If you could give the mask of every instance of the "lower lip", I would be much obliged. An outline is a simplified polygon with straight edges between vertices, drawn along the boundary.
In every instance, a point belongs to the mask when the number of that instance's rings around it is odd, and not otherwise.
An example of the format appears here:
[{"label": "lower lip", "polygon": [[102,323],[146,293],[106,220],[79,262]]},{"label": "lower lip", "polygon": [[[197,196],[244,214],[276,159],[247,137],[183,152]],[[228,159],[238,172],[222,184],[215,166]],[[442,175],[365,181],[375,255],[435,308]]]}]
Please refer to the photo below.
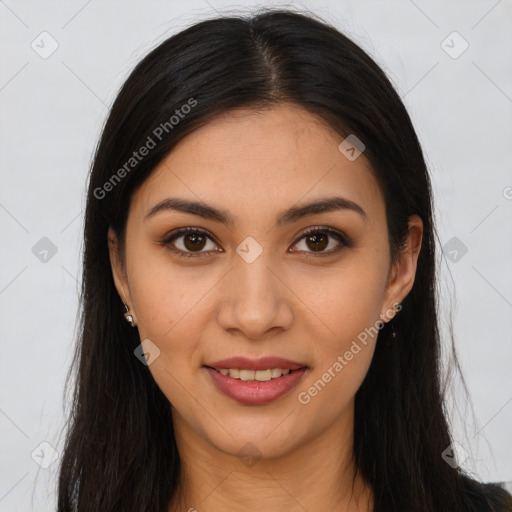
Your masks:
[{"label": "lower lip", "polygon": [[257,405],[269,403],[278,399],[295,387],[306,372],[307,368],[302,368],[291,372],[278,378],[267,381],[244,381],[225,375],[209,367],[205,367],[218,389],[227,396],[240,403],[252,405]]}]

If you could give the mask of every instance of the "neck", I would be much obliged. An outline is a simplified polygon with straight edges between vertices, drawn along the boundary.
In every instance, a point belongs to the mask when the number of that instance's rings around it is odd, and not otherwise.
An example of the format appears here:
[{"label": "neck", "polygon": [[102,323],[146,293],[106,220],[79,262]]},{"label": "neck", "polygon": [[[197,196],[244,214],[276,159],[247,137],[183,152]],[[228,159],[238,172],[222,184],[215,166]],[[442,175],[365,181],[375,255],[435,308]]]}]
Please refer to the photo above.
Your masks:
[{"label": "neck", "polygon": [[308,510],[328,510],[344,512],[367,512],[372,510],[372,496],[370,488],[356,470],[353,458],[353,412],[341,418],[319,437],[302,444],[290,453],[277,458],[242,458],[222,452],[190,428],[179,414],[173,409],[174,428],[182,469],[179,488],[171,503],[170,511],[180,511],[217,512],[221,510],[234,510],[275,512],[285,510],[292,512]]}]

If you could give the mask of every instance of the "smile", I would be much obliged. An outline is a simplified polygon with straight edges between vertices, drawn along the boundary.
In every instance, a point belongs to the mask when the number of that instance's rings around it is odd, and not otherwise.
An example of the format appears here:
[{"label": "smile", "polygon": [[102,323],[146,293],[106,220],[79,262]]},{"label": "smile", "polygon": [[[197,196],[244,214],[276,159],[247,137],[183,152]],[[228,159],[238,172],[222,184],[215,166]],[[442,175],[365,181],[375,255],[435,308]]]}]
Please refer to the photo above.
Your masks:
[{"label": "smile", "polygon": [[215,368],[213,369],[225,376],[227,375],[235,379],[238,379],[244,381],[257,381],[262,382],[269,381],[290,373],[291,369],[272,368],[274,369],[256,370],[258,371],[243,369],[219,369]]},{"label": "smile", "polygon": [[286,395],[296,386],[309,369],[304,363],[275,356],[268,356],[258,359],[254,359],[241,356],[237,356],[204,364],[203,367],[209,375],[214,386],[224,395],[237,402],[248,405],[258,405],[270,403]]}]

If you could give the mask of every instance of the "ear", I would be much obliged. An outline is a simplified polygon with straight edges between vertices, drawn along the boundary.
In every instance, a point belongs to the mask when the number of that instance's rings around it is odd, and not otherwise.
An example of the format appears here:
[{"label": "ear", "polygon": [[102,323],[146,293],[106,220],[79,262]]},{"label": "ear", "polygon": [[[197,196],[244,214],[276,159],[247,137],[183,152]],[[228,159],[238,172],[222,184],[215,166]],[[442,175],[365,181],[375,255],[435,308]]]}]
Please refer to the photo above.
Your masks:
[{"label": "ear", "polygon": [[112,270],[114,283],[117,291],[121,299],[129,309],[135,324],[136,320],[133,310],[131,297],[129,293],[129,288],[125,270],[120,253],[117,237],[112,227],[109,227],[108,232],[108,242],[110,262]]},{"label": "ear", "polygon": [[388,322],[393,316],[393,305],[401,303],[413,287],[417,266],[417,262],[422,243],[423,233],[423,223],[420,217],[416,215],[409,216],[408,227],[408,234],[405,246],[397,260],[392,267],[385,294],[381,318]]}]

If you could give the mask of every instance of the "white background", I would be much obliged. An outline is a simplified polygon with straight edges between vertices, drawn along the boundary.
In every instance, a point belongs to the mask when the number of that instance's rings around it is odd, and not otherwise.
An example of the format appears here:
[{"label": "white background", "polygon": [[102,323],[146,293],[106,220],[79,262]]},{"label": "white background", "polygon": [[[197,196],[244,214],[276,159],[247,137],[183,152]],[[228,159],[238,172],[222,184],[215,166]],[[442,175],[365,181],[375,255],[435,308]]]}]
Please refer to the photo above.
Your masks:
[{"label": "white background", "polygon": [[[195,22],[223,13],[271,3],[233,4],[219,0],[178,2],[143,1],[0,1],[0,221],[1,241],[0,264],[0,511],[55,510],[55,484],[58,462],[43,470],[31,457],[41,455],[40,442],[48,442],[61,454],[65,376],[71,360],[80,273],[80,245],[86,178],[94,148],[110,104],[127,74],[145,53],[166,37]],[[392,1],[356,1],[290,3],[294,7],[308,8],[343,30],[384,66],[403,99],[417,129],[432,175],[441,247],[456,236],[468,249],[456,262],[442,258],[442,301],[443,319],[452,310],[459,357],[474,406],[475,417],[462,397],[452,414],[456,439],[470,455],[463,465],[483,481],[512,481],[512,378],[512,266],[512,6],[510,1],[446,2],[398,0]],[[58,49],[45,60],[31,48],[32,40],[39,44],[44,30],[58,43]],[[32,252],[33,246],[45,236],[57,247],[57,253],[43,263]],[[451,53],[460,51],[465,43],[453,33],[457,31],[470,47],[454,59],[442,47],[451,46]],[[43,444],[43,460],[51,461],[51,448]]]}]

